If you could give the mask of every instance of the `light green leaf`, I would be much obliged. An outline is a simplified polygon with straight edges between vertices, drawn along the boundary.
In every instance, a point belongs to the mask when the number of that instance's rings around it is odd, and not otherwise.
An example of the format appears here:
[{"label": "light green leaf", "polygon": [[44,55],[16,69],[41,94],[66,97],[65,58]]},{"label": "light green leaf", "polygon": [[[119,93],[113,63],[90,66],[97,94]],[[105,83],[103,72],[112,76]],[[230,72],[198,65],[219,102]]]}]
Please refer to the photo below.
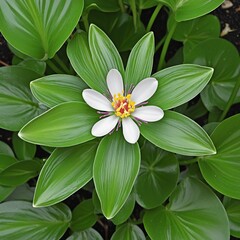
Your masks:
[{"label": "light green leaf", "polygon": [[33,160],[27,160],[25,161],[20,161],[11,165],[0,172],[0,184],[2,185],[14,187],[22,184],[26,182],[30,179],[38,175],[39,172],[42,166],[39,161]]},{"label": "light green leaf", "polygon": [[205,15],[210,12],[217,8],[219,6],[225,1],[223,0],[213,0],[215,1],[209,0],[158,0],[158,2],[160,2],[166,5],[171,8],[174,13],[176,21],[180,22],[196,18]]},{"label": "light green leaf", "polygon": [[128,224],[121,225],[121,226],[117,228],[116,232],[114,233],[111,239],[112,240],[118,240],[122,239],[127,240],[144,240],[146,239],[143,232],[138,226],[133,224],[127,223]]},{"label": "light green leaf", "polygon": [[40,77],[38,74],[30,70],[21,67],[13,66],[8,67],[0,67],[0,110],[1,114],[0,123],[0,127],[12,131],[17,131],[25,124],[34,117],[40,114],[43,110],[39,106],[39,105],[32,95],[30,89],[29,85],[30,81]]},{"label": "light green leaf", "polygon": [[129,89],[132,85],[136,86],[139,82],[145,78],[150,77],[152,70],[153,65],[154,47],[154,36],[152,32],[150,32],[141,38],[136,44],[133,48],[128,59],[128,60],[126,68],[125,80],[125,84]]},{"label": "light green leaf", "polygon": [[2,0],[0,3],[0,13],[1,31],[8,42],[21,52],[34,58],[43,59],[52,58],[70,35],[77,23],[82,13],[84,1],[82,0],[73,0],[69,1],[61,0],[56,1],[52,0],[38,0],[34,1],[30,0],[24,0],[20,1],[16,0]]},{"label": "light green leaf", "polygon": [[3,154],[0,154],[0,160],[1,158],[0,163],[0,172],[2,171],[13,164],[17,163],[18,162],[17,159],[16,159],[12,156],[7,155]]},{"label": "light green leaf", "polygon": [[74,231],[82,231],[87,229],[93,226],[96,222],[98,218],[98,217],[94,212],[94,206],[92,200],[92,199],[82,201],[77,207],[75,207],[72,213],[72,219],[70,228]]},{"label": "light green leaf", "polygon": [[12,157],[14,157],[14,154],[10,146],[4,142],[0,141],[0,154],[6,155]]},{"label": "light green leaf", "polygon": [[46,62],[34,59],[29,58],[24,60],[19,63],[18,62],[18,66],[21,66],[28,69],[33,71],[37,73],[42,76],[43,75],[44,75],[46,68]]},{"label": "light green leaf", "polygon": [[0,185],[0,202],[4,201],[10,194],[14,191],[15,187],[4,186]]},{"label": "light green leaf", "polygon": [[0,213],[1,217],[0,234],[0,239],[36,240],[51,239],[60,239],[68,227],[71,219],[71,212],[69,208],[65,205],[61,204],[46,208],[37,209],[32,207],[31,202],[17,201],[11,201],[0,204]]},{"label": "light green leaf", "polygon": [[199,165],[203,176],[208,183],[215,189],[225,195],[234,198],[240,199],[240,191],[239,187],[240,177],[240,130],[239,126],[240,118],[240,113],[225,120],[216,127],[211,136],[217,150],[217,154],[213,156],[207,156],[199,159]]},{"label": "light green leaf", "polygon": [[215,239],[222,240],[229,240],[230,236],[228,219],[224,207],[216,195],[206,186],[198,180],[189,178],[187,178],[181,182],[169,199],[169,203],[166,207],[162,207],[146,212],[143,219],[145,229],[152,240],[170,240],[174,239],[195,240],[211,240]]},{"label": "light green leaf", "polygon": [[140,205],[146,209],[154,208],[161,205],[169,196],[174,189],[176,187],[179,173],[179,167],[178,162],[175,156],[162,150],[147,142],[146,142],[141,149],[141,166],[139,174],[135,184],[136,199],[139,205]]},{"label": "light green leaf", "polygon": [[68,103],[63,103],[49,110],[43,114],[36,118],[31,121],[20,130],[19,135],[22,139],[31,143],[32,143],[54,147],[66,147],[75,145],[94,139],[94,137],[91,133],[91,129],[94,124],[98,119],[96,111],[89,107],[87,104],[79,102],[66,102]]},{"label": "light green leaf", "polygon": [[83,144],[68,148],[59,148],[55,150],[47,160],[43,167],[39,176],[35,192],[34,201],[34,206],[47,206],[55,204],[65,199],[71,195],[85,185],[92,177],[92,168],[96,150],[97,146],[96,141],[92,141]]},{"label": "light green leaf", "polygon": [[138,144],[131,144],[127,143],[120,132],[115,132],[114,134],[104,137],[100,143],[97,151],[94,163],[93,170],[93,177],[97,193],[99,197],[101,204],[102,211],[106,218],[110,219],[114,217],[119,211],[127,200],[128,197],[132,189],[133,185],[138,173],[140,165],[140,152]]},{"label": "light green leaf", "polygon": [[69,240],[103,240],[102,236],[94,229],[92,228],[90,228],[84,231],[78,232],[74,232],[71,236],[66,239]]},{"label": "light green leaf", "polygon": [[90,25],[89,34],[89,44],[94,66],[95,66],[98,80],[105,84],[105,89],[103,90],[107,90],[106,86],[106,79],[108,72],[112,69],[117,69],[122,75],[124,80],[124,69],[122,60],[118,51],[115,46],[110,39],[101,29],[96,26],[92,24]]},{"label": "light green leaf", "polygon": [[158,87],[157,91],[149,101],[150,104],[159,106],[164,110],[170,109],[178,106],[189,101],[201,92],[207,84],[211,78],[213,73],[213,69],[208,67],[204,67],[196,65],[187,64],[179,65],[167,68],[158,72],[153,75],[158,81]]},{"label": "light green leaf", "polygon": [[33,81],[30,84],[31,90],[34,96],[42,103],[49,107],[53,107],[61,103],[71,101],[78,101],[82,102],[83,100],[82,95],[82,91],[88,86],[79,78],[74,76],[62,74],[56,74],[52,75],[49,75]]},{"label": "light green leaf", "polygon": [[171,111],[164,111],[164,118],[159,121],[154,123],[142,124],[141,129],[141,133],[144,137],[157,146],[165,150],[176,153],[189,156],[198,156],[215,154],[216,152],[214,145],[209,137],[206,133],[197,123],[181,114]]},{"label": "light green leaf", "polygon": [[24,141],[18,137],[17,133],[14,133],[12,137],[13,148],[17,158],[20,160],[32,160],[34,158],[36,151],[36,145],[31,144]]},{"label": "light green leaf", "polygon": [[224,197],[223,203],[227,213],[229,219],[230,225],[230,231],[232,236],[239,238],[240,236],[240,201],[238,200],[233,199],[226,197]]}]

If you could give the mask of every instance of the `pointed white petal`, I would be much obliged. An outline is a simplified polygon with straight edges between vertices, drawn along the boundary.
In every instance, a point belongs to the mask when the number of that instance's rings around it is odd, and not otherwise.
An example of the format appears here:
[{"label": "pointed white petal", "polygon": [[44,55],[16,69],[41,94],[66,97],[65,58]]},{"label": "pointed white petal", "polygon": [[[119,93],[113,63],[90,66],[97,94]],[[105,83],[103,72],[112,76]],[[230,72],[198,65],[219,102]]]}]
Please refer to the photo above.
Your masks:
[{"label": "pointed white petal", "polygon": [[136,108],[136,109],[131,115],[141,120],[148,122],[153,122],[158,121],[163,118],[164,114],[163,110],[161,108],[154,106],[144,106],[142,107]]},{"label": "pointed white petal", "polygon": [[82,93],[83,98],[88,105],[93,108],[97,110],[104,111],[114,111],[114,110],[109,100],[104,96],[100,93],[92,89],[84,89]]},{"label": "pointed white petal", "polygon": [[105,118],[100,120],[101,121],[96,122],[92,128],[91,132],[93,136],[100,137],[105,135],[111,132],[117,124],[119,119],[117,116],[113,115],[110,116]]},{"label": "pointed white petal", "polygon": [[120,72],[116,69],[112,69],[108,72],[107,79],[107,85],[110,92],[112,96],[113,98],[114,96],[114,94],[122,93],[123,89],[123,80]]},{"label": "pointed white petal", "polygon": [[126,141],[132,144],[136,143],[138,140],[140,135],[140,131],[139,128],[135,122],[129,117],[125,118],[122,119],[123,134]]},{"label": "pointed white petal", "polygon": [[149,99],[154,94],[157,89],[158,85],[158,81],[154,78],[146,78],[137,84],[135,88],[133,89],[131,97],[131,100],[135,102],[136,105],[145,101]]}]

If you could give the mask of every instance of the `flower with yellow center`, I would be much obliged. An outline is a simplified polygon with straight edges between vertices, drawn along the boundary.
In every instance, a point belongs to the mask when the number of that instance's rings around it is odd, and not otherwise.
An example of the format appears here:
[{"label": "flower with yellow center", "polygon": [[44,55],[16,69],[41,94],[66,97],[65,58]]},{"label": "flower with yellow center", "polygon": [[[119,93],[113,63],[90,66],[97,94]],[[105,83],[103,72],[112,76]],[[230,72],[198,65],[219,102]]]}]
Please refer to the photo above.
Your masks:
[{"label": "flower with yellow center", "polygon": [[100,137],[110,133],[116,128],[117,131],[122,125],[123,129],[123,134],[126,141],[133,144],[136,143],[140,135],[139,125],[143,122],[145,123],[158,121],[163,118],[164,114],[163,110],[161,108],[154,106],[144,106],[149,98],[151,98],[157,89],[158,85],[158,81],[154,78],[147,78],[138,83],[135,88],[131,89],[126,92],[124,91],[123,80],[119,71],[115,69],[111,69],[107,75],[107,84],[110,95],[109,99],[100,93],[92,89],[85,89],[82,94],[84,100],[89,106],[97,110],[101,114],[100,118],[102,119],[93,125],[91,132],[93,136]]}]

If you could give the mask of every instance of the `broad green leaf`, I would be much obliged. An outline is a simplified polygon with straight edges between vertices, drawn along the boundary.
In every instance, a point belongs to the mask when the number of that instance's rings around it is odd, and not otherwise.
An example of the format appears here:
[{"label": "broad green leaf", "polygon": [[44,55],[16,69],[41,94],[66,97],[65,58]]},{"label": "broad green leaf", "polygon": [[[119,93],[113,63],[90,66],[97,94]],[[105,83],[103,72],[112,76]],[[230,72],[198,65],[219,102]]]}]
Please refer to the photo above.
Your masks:
[{"label": "broad green leaf", "polygon": [[[120,52],[131,50],[138,41],[140,39],[141,39],[146,32],[145,27],[143,23],[139,21],[137,26],[137,30],[135,32],[135,25],[134,27],[133,17],[126,13],[119,12],[113,13],[106,13],[98,11],[91,11],[88,17],[90,23],[93,23],[99,27],[108,35],[115,45]],[[119,34],[121,34],[121,37],[119,37]]]},{"label": "broad green leaf", "polygon": [[14,191],[10,194],[6,200],[7,201],[19,201],[19,200],[23,201],[27,201],[32,203],[34,192],[35,187],[31,187],[26,183],[15,188]]},{"label": "broad green leaf", "polygon": [[36,209],[38,208],[33,208],[31,202],[17,201],[11,201],[0,204],[1,225],[0,226],[0,238],[3,239],[33,240],[54,239],[60,239],[68,227],[71,219],[71,212],[69,208],[65,205],[61,204],[46,208]]},{"label": "broad green leaf", "polygon": [[204,178],[213,188],[225,195],[234,198],[240,199],[240,191],[239,187],[240,177],[240,130],[239,126],[240,118],[240,113],[225,120],[216,127],[211,136],[217,150],[217,154],[213,156],[207,156],[199,159],[199,165]]},{"label": "broad green leaf", "polygon": [[240,236],[240,201],[238,200],[233,199],[225,197],[223,203],[227,213],[229,219],[230,225],[230,231],[232,236],[239,238]]},{"label": "broad green leaf", "polygon": [[[109,37],[99,28],[96,25],[92,24],[90,25],[89,34],[89,44],[90,50],[92,57],[93,63],[96,69],[96,72],[98,80],[99,81],[105,84],[105,91],[106,89],[106,79],[108,72],[112,69],[117,69],[122,75],[124,80],[124,69],[122,60],[118,51],[113,43]],[[94,83],[98,85],[98,82]]]},{"label": "broad green leaf", "polygon": [[211,78],[213,73],[213,69],[212,68],[189,64],[183,64],[171,67],[162,70],[158,72],[153,75],[158,81],[158,87],[157,91],[149,101],[150,104],[159,106],[164,110],[170,109],[178,106],[189,101],[201,92],[207,84]]},{"label": "broad green leaf", "polygon": [[82,95],[82,91],[88,86],[79,78],[74,76],[62,74],[56,74],[52,75],[46,76],[36,80],[32,81],[30,85],[32,93],[36,98],[40,102],[44,104],[49,107],[53,107],[59,104],[64,102],[75,101],[83,101]]},{"label": "broad green leaf", "polygon": [[[219,20],[216,16],[212,15],[207,15],[200,18],[197,18],[193,20],[181,22],[177,24],[177,26],[173,35],[174,40],[183,42],[185,46],[188,45],[186,46],[188,47],[184,47],[184,53],[186,50],[188,51],[192,49],[198,44],[205,40],[212,38],[216,38],[220,36],[220,24]],[[172,22],[168,21],[168,25]]]},{"label": "broad green leaf", "polygon": [[195,240],[211,240],[215,239],[222,240],[229,240],[230,236],[228,219],[224,207],[218,198],[208,187],[198,180],[189,178],[182,181],[171,196],[166,207],[162,206],[156,209],[146,212],[143,219],[144,226],[151,239],[156,240],[170,240],[174,239]]},{"label": "broad green leaf", "polygon": [[14,191],[15,187],[4,186],[0,185],[0,202],[4,201],[10,194]]},{"label": "broad green leaf", "polygon": [[61,0],[24,0],[20,1],[16,0],[2,0],[0,3],[0,13],[1,31],[8,42],[21,52],[34,58],[43,59],[52,58],[68,38],[76,25],[82,13],[84,1],[82,0],[73,0],[69,1]]},{"label": "broad green leaf", "polygon": [[14,154],[10,146],[4,142],[0,141],[0,154],[6,155],[12,157],[14,157]]},{"label": "broad green leaf", "polygon": [[91,133],[91,129],[94,124],[98,119],[98,116],[95,110],[91,109],[87,104],[79,102],[66,102],[68,103],[63,103],[49,110],[43,114],[36,118],[31,121],[20,130],[19,135],[22,139],[31,143],[32,143],[54,147],[66,147],[75,145],[94,139],[93,135]]},{"label": "broad green leaf", "polygon": [[17,163],[18,162],[17,159],[16,159],[12,156],[7,155],[3,154],[0,154],[0,172],[7,168],[13,164]]},{"label": "broad green leaf", "polygon": [[40,114],[43,110],[39,106],[39,105],[32,95],[30,89],[29,85],[30,81],[40,77],[38,74],[30,70],[21,67],[13,66],[8,67],[0,67],[0,110],[1,114],[0,123],[0,127],[12,131],[17,131],[25,124],[34,117]]},{"label": "broad green leaf", "polygon": [[122,225],[119,227],[118,227],[116,231],[111,238],[111,240],[118,240],[122,239],[127,240],[144,240],[146,239],[142,230],[136,225],[129,223]]},{"label": "broad green leaf", "polygon": [[93,177],[97,193],[99,197],[101,204],[102,211],[107,219],[113,218],[119,211],[127,200],[128,197],[132,189],[133,185],[138,173],[140,165],[140,152],[138,144],[131,144],[127,143],[120,132],[115,132],[114,134],[104,137],[100,143],[97,151],[94,163],[93,170]]},{"label": "broad green leaf", "polygon": [[98,91],[102,92],[106,90],[106,80],[105,78],[103,82],[97,74],[92,58],[88,43],[87,34],[83,32],[81,32],[74,35],[74,36],[69,43],[67,49],[67,54],[74,69],[77,73],[85,82],[89,87]]},{"label": "broad green leaf", "polygon": [[156,6],[158,4],[158,0],[137,0],[138,7],[141,9],[146,9]]},{"label": "broad green leaf", "polygon": [[34,201],[34,206],[47,206],[55,204],[65,199],[71,195],[85,185],[92,177],[92,168],[97,146],[96,142],[91,141],[83,144],[72,147],[66,148],[59,148],[55,150],[47,160],[43,167],[39,176],[35,192]]},{"label": "broad green leaf", "polygon": [[179,173],[179,167],[178,162],[175,156],[162,150],[147,142],[146,142],[141,149],[141,166],[139,174],[135,184],[136,199],[139,205],[140,205],[146,209],[154,208],[161,205],[169,196],[174,189],[176,187]]},{"label": "broad green leaf", "polygon": [[31,144],[24,141],[18,137],[17,133],[14,133],[12,137],[13,148],[17,158],[20,160],[32,160],[34,158],[36,151],[36,145]]},{"label": "broad green leaf", "polygon": [[22,184],[26,182],[30,179],[38,175],[39,172],[42,166],[39,161],[33,160],[26,160],[24,161],[20,161],[11,165],[0,172],[0,183],[1,185],[10,186],[14,187]]},{"label": "broad green leaf", "polygon": [[116,214],[114,218],[111,219],[111,220],[115,225],[119,225],[125,222],[131,215],[134,209],[135,203],[135,195],[134,193],[130,194],[130,195],[125,203],[118,213]]},{"label": "broad green leaf", "polygon": [[[224,109],[229,98],[235,85],[236,79],[240,72],[240,67],[239,54],[236,48],[229,41],[222,39],[210,39],[200,43],[185,55],[185,63],[190,63],[197,64],[214,68],[214,73],[211,80],[210,84],[201,92],[201,97],[203,102],[207,109],[211,111],[215,106],[222,110]],[[240,90],[239,92],[236,101],[240,101]]]},{"label": "broad green leaf", "polygon": [[176,21],[180,22],[196,18],[205,15],[210,12],[217,8],[219,6],[225,1],[223,0],[213,0],[215,1],[209,0],[158,0],[158,2],[160,2],[166,5],[171,8],[175,16]]},{"label": "broad green leaf", "polygon": [[43,75],[44,75],[46,68],[46,63],[43,61],[38,60],[29,58],[24,60],[19,63],[18,62],[18,66],[22,66],[23,67],[31,70],[37,73],[42,76]]},{"label": "broad green leaf", "polygon": [[120,10],[120,7],[118,3],[118,0],[109,0],[105,1],[101,0],[85,0],[84,3],[84,12],[87,11],[87,12],[92,9],[97,9],[104,12],[115,12]]},{"label": "broad green leaf", "polygon": [[84,231],[78,232],[74,232],[71,236],[66,239],[69,240],[103,240],[102,236],[94,229],[92,228],[90,228]]},{"label": "broad green leaf", "polygon": [[198,156],[215,154],[216,152],[214,145],[209,137],[206,133],[197,123],[183,115],[176,112],[170,111],[164,111],[164,118],[159,121],[154,123],[142,124],[141,129],[141,133],[144,137],[157,146],[165,150],[176,153],[189,156]]},{"label": "broad green leaf", "polygon": [[151,74],[153,65],[154,47],[154,36],[152,32],[150,32],[141,38],[136,44],[132,50],[128,59],[127,65],[126,68],[125,80],[125,84],[129,89],[132,85],[136,86],[139,82],[145,78],[149,77]]},{"label": "broad green leaf", "polygon": [[98,218],[98,217],[94,212],[94,206],[92,200],[92,199],[82,201],[77,207],[75,207],[72,213],[72,219],[70,228],[74,231],[82,231],[87,229],[93,226],[96,222]]}]

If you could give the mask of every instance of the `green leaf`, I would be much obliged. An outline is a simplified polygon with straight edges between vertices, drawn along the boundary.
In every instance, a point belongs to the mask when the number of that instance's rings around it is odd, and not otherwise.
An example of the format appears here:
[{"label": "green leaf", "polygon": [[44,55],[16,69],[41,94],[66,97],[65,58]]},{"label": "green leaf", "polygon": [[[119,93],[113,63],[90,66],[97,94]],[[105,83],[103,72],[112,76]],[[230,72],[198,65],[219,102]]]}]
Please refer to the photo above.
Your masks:
[{"label": "green leaf", "polygon": [[[192,51],[188,51],[184,58],[185,63],[190,63],[197,64],[214,68],[214,73],[210,83],[201,93],[201,97],[204,104],[208,110],[212,111],[215,106],[223,110],[225,107],[234,87],[236,82],[236,77],[240,74],[240,69],[239,54],[235,46],[228,41],[223,39],[209,39],[198,44]],[[240,101],[240,90],[239,92],[236,101]]]},{"label": "green leaf", "polygon": [[159,106],[164,110],[170,109],[178,106],[183,104],[187,102],[193,98],[201,92],[207,84],[211,78],[213,73],[213,69],[208,67],[204,67],[196,65],[186,64],[183,64],[171,67],[162,70],[158,72],[153,75],[158,81],[158,87],[157,91],[149,101],[150,104]]},{"label": "green leaf", "polygon": [[25,0],[21,1],[15,0],[10,1],[6,0],[2,0],[0,3],[0,13],[1,31],[8,42],[18,50],[27,55],[39,59],[43,59],[52,58],[68,38],[76,25],[82,13],[84,1],[82,0],[73,0],[69,1],[61,0],[56,1],[52,0],[35,0],[37,1]]},{"label": "green leaf", "polygon": [[1,158],[0,163],[0,172],[7,168],[13,164],[17,163],[18,161],[12,156],[7,155],[3,154],[0,154],[0,160]]},{"label": "green leaf", "polygon": [[[90,25],[89,34],[89,45],[92,56],[93,63],[96,69],[97,79],[105,85],[105,89],[103,90],[107,90],[106,79],[108,72],[112,69],[117,69],[121,74],[124,80],[124,69],[123,65],[122,60],[118,51],[113,43],[107,35],[99,28],[93,24]],[[96,80],[95,79],[96,84],[98,84]]]},{"label": "green leaf", "polygon": [[78,232],[74,232],[71,236],[66,239],[69,240],[103,240],[102,236],[94,229],[92,228],[90,228],[84,231]]},{"label": "green leaf", "polygon": [[119,225],[125,222],[131,215],[134,209],[135,203],[135,195],[134,193],[130,194],[130,195],[125,203],[118,213],[114,216],[115,217],[110,220],[116,225]]},{"label": "green leaf", "polygon": [[187,178],[181,182],[169,199],[169,203],[166,207],[162,207],[146,212],[143,219],[144,226],[151,239],[164,240],[180,239],[189,240],[211,240],[215,239],[222,240],[228,240],[230,237],[228,219],[224,208],[217,196],[206,186],[198,180],[189,178]]},{"label": "green leaf", "polygon": [[0,110],[1,114],[0,123],[0,128],[6,129],[12,131],[17,131],[25,124],[34,117],[40,114],[44,110],[41,110],[37,102],[32,95],[29,86],[30,81],[40,77],[37,73],[21,67],[12,66],[10,67],[0,67]]},{"label": "green leaf", "polygon": [[38,175],[39,172],[42,166],[39,161],[33,160],[27,160],[25,161],[20,161],[11,165],[0,172],[0,184],[3,185],[8,186],[12,186],[14,187],[22,184],[26,182],[30,179]]},{"label": "green leaf", "polygon": [[31,187],[26,183],[16,187],[12,193],[11,193],[6,200],[7,201],[27,201],[32,203],[34,191],[34,187]]},{"label": "green leaf", "polygon": [[98,217],[94,212],[94,206],[92,200],[92,199],[82,201],[76,208],[74,208],[72,215],[72,219],[70,228],[74,231],[82,231],[87,229],[93,226],[96,222],[98,218]]},{"label": "green leaf", "polygon": [[126,68],[125,80],[125,84],[129,89],[132,85],[136,86],[139,82],[145,78],[149,77],[151,74],[153,65],[154,47],[154,36],[152,32],[150,32],[141,38],[136,44],[132,50],[128,59],[127,65]]},{"label": "green leaf", "polygon": [[69,208],[65,205],[61,204],[46,208],[37,209],[32,207],[31,202],[17,201],[11,201],[0,204],[0,213],[1,217],[0,234],[0,238],[3,239],[33,240],[54,239],[60,239],[68,227],[71,219],[71,212]]},{"label": "green leaf", "polygon": [[156,6],[158,4],[158,0],[137,0],[138,7],[141,9],[146,9]]},{"label": "green leaf", "polygon": [[32,143],[54,147],[66,147],[75,145],[94,139],[94,137],[91,133],[91,129],[94,124],[98,119],[96,111],[89,107],[87,104],[79,102],[66,102],[68,103],[63,103],[49,110],[43,114],[36,118],[31,121],[20,130],[19,135],[22,139],[31,143]]},{"label": "green leaf", "polygon": [[158,2],[160,2],[166,5],[171,8],[174,13],[176,21],[180,22],[196,18],[205,15],[210,12],[217,8],[219,6],[225,1],[223,0],[213,0],[215,1],[209,0],[162,0],[158,0]]},{"label": "green leaf", "polygon": [[29,59],[26,59],[20,62],[18,65],[33,71],[37,73],[42,76],[43,75],[44,75],[46,68],[46,63],[44,61],[40,61],[35,59],[27,58]]},{"label": "green leaf", "polygon": [[12,157],[14,157],[14,154],[10,146],[4,142],[0,141],[0,154],[6,155]]},{"label": "green leaf", "polygon": [[14,191],[15,187],[4,186],[0,185],[0,202],[4,201],[10,194]]},{"label": "green leaf", "polygon": [[230,225],[230,231],[232,236],[239,238],[240,236],[240,201],[238,200],[233,199],[225,197],[223,203],[227,213],[229,219]]},{"label": "green leaf", "polygon": [[211,136],[217,150],[217,154],[213,156],[207,156],[199,159],[199,163],[200,169],[206,181],[215,189],[225,195],[234,198],[240,199],[240,192],[239,188],[240,176],[240,130],[238,126],[240,121],[240,113],[225,120],[216,127]]},{"label": "green leaf", "polygon": [[143,124],[141,127],[141,133],[144,137],[157,146],[165,150],[176,153],[189,156],[198,156],[215,154],[216,152],[214,145],[209,137],[206,133],[197,123],[183,115],[176,112],[170,111],[164,111],[164,118],[157,122],[153,123]]},{"label": "green leaf", "polygon": [[42,103],[49,107],[53,107],[61,103],[65,102],[74,101],[78,101],[82,102],[83,100],[81,92],[88,86],[79,78],[74,76],[62,74],[56,74],[52,75],[46,76],[36,80],[32,81],[30,85],[33,95]]},{"label": "green leaf", "polygon": [[34,158],[36,151],[36,145],[31,144],[24,141],[18,137],[17,133],[14,133],[12,137],[13,148],[16,155],[19,160],[32,160]]},{"label": "green leaf", "polygon": [[139,205],[140,205],[146,209],[154,208],[161,205],[169,196],[177,185],[178,178],[179,172],[179,167],[178,162],[175,156],[162,150],[147,142],[146,142],[141,149],[141,166],[138,178],[137,179],[135,185],[136,199]]},{"label": "green leaf", "polygon": [[127,143],[120,132],[115,132],[114,134],[104,137],[100,143],[97,151],[94,163],[93,170],[93,177],[97,193],[101,202],[101,206],[103,213],[107,219],[113,218],[119,211],[127,200],[128,197],[132,189],[133,185],[138,173],[140,165],[140,152],[138,144],[131,144]]},{"label": "green leaf", "polygon": [[106,1],[98,0],[85,0],[84,3],[84,12],[86,11],[90,11],[92,9],[97,9],[104,12],[115,12],[120,10],[120,7],[117,0],[110,0]]},{"label": "green leaf", "polygon": [[47,160],[43,167],[39,176],[35,192],[34,201],[34,206],[47,206],[55,204],[65,199],[71,195],[85,185],[92,177],[92,171],[93,163],[96,151],[97,145],[95,141],[91,141],[83,144],[68,148],[59,148],[55,150]]},{"label": "green leaf", "polygon": [[143,232],[138,226],[133,224],[127,223],[128,224],[121,225],[121,226],[117,228],[116,232],[114,233],[111,239],[112,240],[118,240],[122,239],[127,240],[144,240],[146,239]]}]

